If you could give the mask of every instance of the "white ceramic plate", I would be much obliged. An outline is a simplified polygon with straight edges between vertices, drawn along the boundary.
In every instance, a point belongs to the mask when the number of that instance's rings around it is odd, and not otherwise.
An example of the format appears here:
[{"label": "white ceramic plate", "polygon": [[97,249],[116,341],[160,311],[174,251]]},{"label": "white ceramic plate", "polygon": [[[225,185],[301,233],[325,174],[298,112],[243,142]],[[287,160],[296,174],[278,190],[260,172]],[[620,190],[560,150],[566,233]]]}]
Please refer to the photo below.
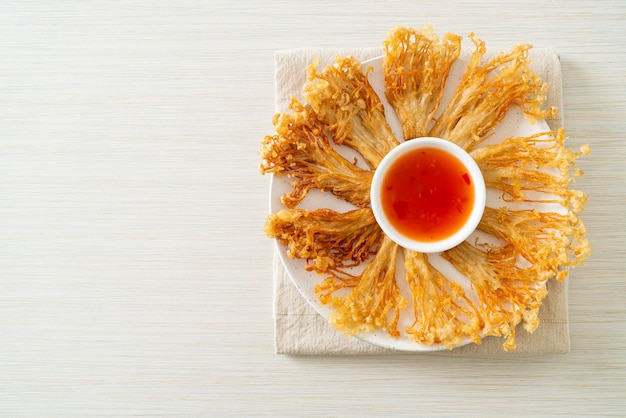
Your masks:
[{"label": "white ceramic plate", "polygon": [[[382,330],[360,334],[356,337],[373,344],[400,351],[431,351],[447,349],[442,345],[438,344],[427,346],[414,342],[403,330],[414,322],[412,304],[413,298],[405,278],[406,272],[401,250],[397,262],[397,281],[404,298],[408,303],[406,309],[402,312],[398,327],[401,334],[399,338],[393,338]],[[279,255],[291,279],[306,301],[321,315],[326,319],[333,310],[328,306],[321,304],[315,292],[315,287],[325,277],[305,270],[306,261],[290,259],[287,255],[286,247],[277,244]],[[512,107],[502,121],[496,126],[494,135],[482,144],[499,143],[510,136],[526,136],[551,130],[545,121],[539,121],[532,124],[517,107]],[[363,63],[363,69],[374,68],[369,77],[370,83],[379,96],[385,108],[386,118],[398,140],[403,141],[402,128],[392,108],[386,99],[382,65],[383,58],[379,57]],[[353,205],[336,198],[332,194],[313,189],[297,207],[312,210],[322,208],[329,208],[341,212],[356,209]],[[270,212],[275,213],[286,208],[280,201],[280,197],[291,190],[290,179],[273,176],[271,181],[270,196]],[[471,294],[469,280],[463,276],[438,254],[428,256],[431,264],[449,279],[457,281]],[[459,59],[452,66],[439,109],[445,108],[465,71],[466,62]],[[542,208],[537,205],[504,203],[501,198],[501,192],[487,189],[487,206],[494,207],[508,206],[516,209],[533,208],[540,210],[563,210],[553,206]],[[473,241],[477,238],[484,242],[494,242],[494,238],[476,231],[468,240]],[[343,146],[336,149],[351,161],[358,155],[352,150]],[[347,271],[353,274],[358,273],[364,268],[365,262],[360,265]],[[363,158],[357,158],[362,168],[367,168],[362,162]]]}]

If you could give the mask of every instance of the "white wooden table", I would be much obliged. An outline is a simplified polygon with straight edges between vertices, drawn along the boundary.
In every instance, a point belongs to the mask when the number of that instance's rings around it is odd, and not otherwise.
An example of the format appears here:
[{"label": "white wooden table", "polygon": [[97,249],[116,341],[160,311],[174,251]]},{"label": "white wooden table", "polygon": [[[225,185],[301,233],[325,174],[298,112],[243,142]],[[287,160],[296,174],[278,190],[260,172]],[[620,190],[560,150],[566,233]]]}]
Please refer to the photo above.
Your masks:
[{"label": "white wooden table", "polygon": [[[0,2],[0,416],[65,416],[111,415],[298,416],[437,416],[626,415],[626,290],[625,187],[626,173],[626,3],[619,1],[486,1],[387,2],[195,1],[96,1]],[[570,277],[571,354],[563,356],[510,360],[470,360],[406,355],[386,357],[286,357],[273,354],[271,263],[272,242],[263,235],[269,179],[258,174],[259,140],[273,129],[273,51],[304,46],[334,47],[378,45],[393,25],[420,26],[429,21],[438,32],[475,33],[491,48],[507,49],[518,41],[555,49],[561,54],[564,82],[565,121],[572,148],[589,142],[594,153],[579,162],[586,174],[576,185],[590,196],[584,217],[595,252],[584,268],[575,269]]]}]

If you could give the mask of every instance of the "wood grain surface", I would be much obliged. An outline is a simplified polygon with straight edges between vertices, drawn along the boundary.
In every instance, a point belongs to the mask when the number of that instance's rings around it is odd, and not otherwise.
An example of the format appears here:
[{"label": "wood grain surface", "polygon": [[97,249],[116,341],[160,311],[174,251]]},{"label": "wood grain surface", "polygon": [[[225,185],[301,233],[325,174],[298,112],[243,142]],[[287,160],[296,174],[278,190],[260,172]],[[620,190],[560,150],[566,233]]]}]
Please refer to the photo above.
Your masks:
[{"label": "wood grain surface", "polygon": [[[430,1],[190,1],[50,1],[0,2],[0,415],[5,416],[536,416],[623,416],[626,412],[626,302],[625,170],[626,150],[626,3],[619,1]],[[594,151],[578,164],[586,173],[575,185],[590,196],[584,217],[595,252],[585,265],[570,274],[571,354],[523,359],[461,359],[406,355],[387,357],[293,357],[274,355],[272,308],[272,242],[261,233],[267,211],[269,179],[258,174],[258,151],[263,135],[270,133],[274,106],[274,51],[287,48],[376,46],[396,24],[420,26],[429,21],[438,32],[475,33],[491,48],[507,49],[520,41],[558,50],[562,61],[565,123],[572,149],[588,142]]]}]

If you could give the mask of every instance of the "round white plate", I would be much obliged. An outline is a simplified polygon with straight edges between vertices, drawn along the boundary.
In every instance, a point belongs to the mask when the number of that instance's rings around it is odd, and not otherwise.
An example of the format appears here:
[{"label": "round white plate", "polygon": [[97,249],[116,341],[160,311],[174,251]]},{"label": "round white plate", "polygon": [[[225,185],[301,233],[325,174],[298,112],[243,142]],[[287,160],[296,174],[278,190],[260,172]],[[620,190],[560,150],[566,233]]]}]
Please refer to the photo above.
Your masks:
[{"label": "round white plate", "polygon": [[[404,261],[401,250],[398,256],[396,273],[398,285],[408,305],[402,312],[398,326],[401,335],[397,338],[392,337],[384,330],[357,334],[357,338],[382,347],[403,351],[431,351],[447,349],[442,344],[436,344],[428,346],[414,342],[403,330],[413,323],[413,298],[405,278]],[[324,318],[328,318],[332,310],[330,306],[321,304],[315,292],[315,288],[325,276],[305,270],[306,261],[289,259],[285,246],[277,244],[279,255],[291,279],[305,300]],[[502,121],[496,126],[494,135],[482,144],[498,143],[511,136],[529,136],[533,134],[551,130],[545,121],[530,122],[517,107],[512,107]],[[363,70],[372,66],[373,70],[369,75],[369,80],[384,106],[386,118],[398,140],[402,142],[403,138],[401,125],[385,96],[385,86],[382,68],[383,56],[363,62]],[[310,209],[329,208],[342,212],[357,208],[329,194],[315,189],[310,191],[297,208]],[[286,208],[280,201],[281,196],[291,191],[290,178],[272,176],[270,191],[270,212],[275,213]],[[451,69],[443,94],[439,111],[445,108],[465,71],[466,62],[458,58]],[[458,281],[471,294],[469,280],[463,276],[450,264],[438,254],[431,254],[428,261],[450,280]],[[539,208],[537,204],[512,204],[503,202],[500,191],[487,189],[487,206],[494,207],[507,206],[516,209],[534,208],[541,210],[559,210],[563,208]],[[336,149],[351,161],[360,155],[347,147],[341,146]],[[473,241],[477,238],[484,242],[494,242],[494,238],[476,231],[468,240]],[[351,274],[360,273],[366,264],[346,270]],[[358,158],[358,165],[364,168],[363,158]],[[469,343],[468,339],[461,345]]]}]

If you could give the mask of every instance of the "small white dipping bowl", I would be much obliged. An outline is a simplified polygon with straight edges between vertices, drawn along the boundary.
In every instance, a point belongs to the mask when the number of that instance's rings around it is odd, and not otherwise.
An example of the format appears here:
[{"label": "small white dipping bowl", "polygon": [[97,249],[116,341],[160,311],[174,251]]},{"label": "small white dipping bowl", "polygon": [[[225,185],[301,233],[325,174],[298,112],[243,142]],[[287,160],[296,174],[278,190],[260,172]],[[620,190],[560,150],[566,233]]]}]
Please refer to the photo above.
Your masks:
[{"label": "small white dipping bowl", "polygon": [[[454,247],[469,237],[475,230],[480,221],[484,211],[486,198],[486,190],[482,173],[474,160],[464,149],[445,139],[429,137],[423,137],[408,140],[399,145],[386,155],[375,171],[371,186],[371,208],[380,227],[393,241],[408,249],[425,253],[435,253],[444,251]],[[471,184],[474,189],[474,204],[466,221],[458,230],[447,237],[436,241],[419,241],[400,232],[393,226],[383,208],[382,197],[384,192],[382,189],[383,181],[390,167],[402,156],[421,148],[436,148],[447,152],[457,159],[466,168],[471,180]]]}]

